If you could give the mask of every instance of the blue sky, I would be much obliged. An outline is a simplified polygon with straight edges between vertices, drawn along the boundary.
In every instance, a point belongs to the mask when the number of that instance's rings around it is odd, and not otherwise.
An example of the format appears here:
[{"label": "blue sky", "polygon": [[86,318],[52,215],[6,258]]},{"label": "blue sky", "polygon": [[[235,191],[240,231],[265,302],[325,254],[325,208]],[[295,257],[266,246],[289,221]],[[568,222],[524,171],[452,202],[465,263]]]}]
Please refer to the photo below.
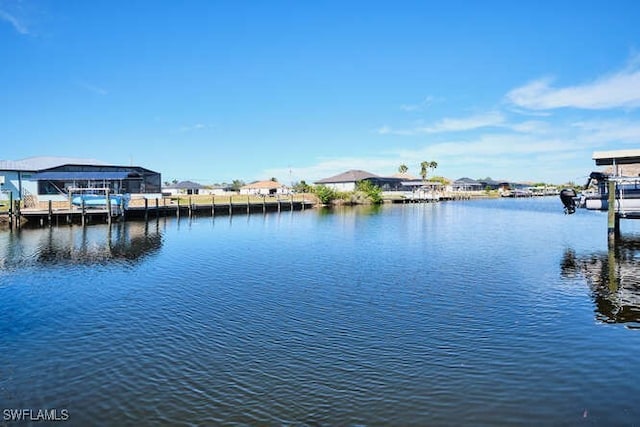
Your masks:
[{"label": "blue sky", "polygon": [[592,151],[640,148],[640,2],[634,1],[398,1],[390,2],[298,1],[106,1],[0,0],[0,159],[14,160],[31,156],[50,155],[94,158],[117,164],[136,164],[162,172],[164,180],[189,179],[205,183],[275,178],[283,182],[318,179],[351,169],[363,169],[383,175],[392,175],[402,162],[416,175],[422,160],[439,162],[435,174],[453,178],[465,177],[556,182],[582,181],[593,167]]}]

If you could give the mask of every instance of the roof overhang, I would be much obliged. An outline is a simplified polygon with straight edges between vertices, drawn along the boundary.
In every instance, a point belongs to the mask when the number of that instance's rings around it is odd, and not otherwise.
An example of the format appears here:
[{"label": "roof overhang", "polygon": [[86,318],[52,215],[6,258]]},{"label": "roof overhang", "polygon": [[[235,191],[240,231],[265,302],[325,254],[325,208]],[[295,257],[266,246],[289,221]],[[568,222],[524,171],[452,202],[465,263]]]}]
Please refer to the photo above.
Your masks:
[{"label": "roof overhang", "polygon": [[79,171],[60,171],[58,172],[42,172],[34,174],[31,178],[33,180],[42,181],[46,180],[51,181],[62,181],[85,180],[122,180],[130,178],[141,178],[140,174],[136,172],[126,171],[106,171],[102,172],[98,171],[85,172]]},{"label": "roof overhang", "polygon": [[625,164],[633,164],[640,163],[640,149],[632,149],[628,150],[602,151],[593,153],[593,159],[597,166],[604,166],[616,164],[616,165]]}]

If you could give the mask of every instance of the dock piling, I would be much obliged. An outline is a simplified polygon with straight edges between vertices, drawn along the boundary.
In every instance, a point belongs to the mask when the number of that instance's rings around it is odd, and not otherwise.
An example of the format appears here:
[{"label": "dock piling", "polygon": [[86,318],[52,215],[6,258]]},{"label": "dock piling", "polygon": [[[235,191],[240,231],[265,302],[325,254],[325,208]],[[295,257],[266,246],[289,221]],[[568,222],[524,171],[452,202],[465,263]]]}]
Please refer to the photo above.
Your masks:
[{"label": "dock piling", "polygon": [[108,224],[111,225],[112,217],[112,210],[110,194],[108,190],[106,190],[106,195],[105,193],[106,199],[107,221]]},{"label": "dock piling", "polygon": [[619,218],[616,212],[616,203],[615,199],[616,193],[616,182],[610,179],[608,182],[608,243],[610,247],[615,246],[616,238],[619,234]]},{"label": "dock piling", "polygon": [[52,225],[53,210],[52,207],[52,200],[49,200],[48,203],[48,224],[50,228]]},{"label": "dock piling", "polygon": [[81,207],[81,221],[83,228],[86,224],[86,217],[85,219],[86,213],[86,209],[84,197],[82,198]]},{"label": "dock piling", "polygon": [[11,190],[9,193],[9,212],[8,210],[9,218],[9,224],[10,228],[13,228],[13,205],[14,207],[13,198],[13,193]]}]

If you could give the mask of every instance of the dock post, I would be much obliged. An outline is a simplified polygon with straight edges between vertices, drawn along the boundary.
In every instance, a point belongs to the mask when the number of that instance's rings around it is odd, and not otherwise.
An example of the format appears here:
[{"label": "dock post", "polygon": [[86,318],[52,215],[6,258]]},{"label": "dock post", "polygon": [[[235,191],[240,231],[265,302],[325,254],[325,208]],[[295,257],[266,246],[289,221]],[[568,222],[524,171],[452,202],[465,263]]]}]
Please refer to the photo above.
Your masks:
[{"label": "dock post", "polygon": [[232,197],[230,194],[229,199],[229,214],[231,217],[232,213]]},{"label": "dock post", "polygon": [[263,204],[262,202],[263,213],[266,213],[266,196],[263,195]]},{"label": "dock post", "polygon": [[305,206],[304,193],[302,196],[302,205],[301,210],[303,211],[305,210]]},{"label": "dock post", "polygon": [[190,218],[192,215],[193,204],[192,203],[192,197],[190,196],[188,200],[189,205],[188,208],[188,214]]},{"label": "dock post", "polygon": [[158,198],[155,198],[155,207],[156,219],[160,218],[159,217],[159,203]]},{"label": "dock post", "polygon": [[83,228],[85,225],[85,217],[86,213],[85,204],[85,200],[83,196],[81,206],[81,221]]},{"label": "dock post", "polygon": [[21,200],[17,200],[15,201],[16,207],[15,211],[16,213],[16,227],[19,228],[21,227]]},{"label": "dock post", "polygon": [[212,195],[211,213],[212,217],[216,216],[215,215],[215,195]]},{"label": "dock post", "polygon": [[280,212],[281,212],[281,203],[279,195],[277,197],[277,211]]},{"label": "dock post", "polygon": [[178,218],[179,220],[180,214],[180,198],[178,198],[177,201],[176,218]]},{"label": "dock post", "polygon": [[52,219],[53,213],[52,204],[52,200],[49,200],[48,203],[48,224],[50,228],[52,225]]},{"label": "dock post", "polygon": [[107,217],[107,222],[110,226],[111,225],[112,217],[112,210],[110,193],[108,189],[106,191],[106,197]]},{"label": "dock post", "polygon": [[145,196],[144,201],[144,217],[146,223],[148,220],[148,200]]},{"label": "dock post", "polygon": [[608,242],[609,246],[615,246],[616,238],[619,233],[619,219],[616,210],[615,195],[616,197],[616,184],[614,180],[609,180],[608,183]]},{"label": "dock post", "polygon": [[293,194],[291,194],[290,197],[290,208],[292,212],[294,210],[293,199]]},{"label": "dock post", "polygon": [[247,214],[251,213],[250,212],[250,196],[251,195],[247,194]]},{"label": "dock post", "polygon": [[13,228],[13,209],[14,205],[13,200],[13,193],[11,190],[9,193],[9,206],[8,210],[9,220],[9,224],[10,228]]}]

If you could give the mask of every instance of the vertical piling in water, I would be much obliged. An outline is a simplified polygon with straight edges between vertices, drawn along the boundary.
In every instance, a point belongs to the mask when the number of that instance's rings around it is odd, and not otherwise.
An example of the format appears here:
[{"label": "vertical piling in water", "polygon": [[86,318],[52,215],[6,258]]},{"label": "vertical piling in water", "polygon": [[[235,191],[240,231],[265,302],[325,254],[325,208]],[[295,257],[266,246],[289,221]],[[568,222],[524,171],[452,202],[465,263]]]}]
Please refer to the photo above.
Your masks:
[{"label": "vertical piling in water", "polygon": [[215,195],[212,195],[211,213],[212,217],[216,216],[215,215]]},{"label": "vertical piling in water", "polygon": [[13,199],[13,193],[11,190],[9,193],[9,205],[8,210],[9,220],[9,224],[10,228],[13,228],[13,204],[14,206]]},{"label": "vertical piling in water", "polygon": [[291,194],[290,197],[290,208],[292,212],[294,208],[293,207],[293,194]]},{"label": "vertical piling in water", "polygon": [[21,200],[16,200],[15,202],[16,206],[15,210],[16,218],[16,227],[19,228],[21,227]]},{"label": "vertical piling in water", "polygon": [[229,196],[229,214],[231,217],[232,213],[232,196]]},{"label": "vertical piling in water", "polygon": [[179,220],[180,214],[180,200],[178,197],[177,201],[176,218],[178,218]]},{"label": "vertical piling in water", "polygon": [[110,193],[108,189],[106,191],[106,204],[107,218],[107,222],[110,226],[111,225],[112,217],[112,210]]},{"label": "vertical piling in water", "polygon": [[305,210],[305,206],[304,193],[302,196],[302,201],[301,210],[303,211]]},{"label": "vertical piling in water", "polygon": [[265,212],[266,214],[266,196],[263,196],[262,209],[264,214]]},{"label": "vertical piling in water", "polygon": [[157,220],[159,217],[159,203],[158,198],[155,198],[155,215]]},{"label": "vertical piling in water", "polygon": [[148,221],[148,208],[149,210],[148,204],[148,200],[145,196],[144,201],[144,217],[145,221]]},{"label": "vertical piling in water", "polygon": [[82,197],[81,204],[81,223],[84,228],[85,224],[86,219],[85,216],[86,216],[85,201],[84,197]]},{"label": "vertical piling in water", "polygon": [[247,214],[251,213],[250,212],[250,196],[251,195],[247,194]]},{"label": "vertical piling in water", "polygon": [[188,208],[188,214],[190,218],[192,215],[192,210],[193,206],[192,201],[192,197],[190,196],[188,200],[189,205]]},{"label": "vertical piling in water", "polygon": [[277,197],[277,211],[280,212],[281,212],[281,203],[279,195]]},{"label": "vertical piling in water", "polygon": [[619,218],[617,217],[616,208],[615,198],[616,194],[616,184],[614,180],[609,180],[608,183],[608,242],[609,246],[615,246],[616,238],[619,233]]},{"label": "vertical piling in water", "polygon": [[52,225],[52,220],[53,214],[52,216],[53,211],[52,206],[52,202],[50,199],[48,202],[48,224],[50,228]]}]

